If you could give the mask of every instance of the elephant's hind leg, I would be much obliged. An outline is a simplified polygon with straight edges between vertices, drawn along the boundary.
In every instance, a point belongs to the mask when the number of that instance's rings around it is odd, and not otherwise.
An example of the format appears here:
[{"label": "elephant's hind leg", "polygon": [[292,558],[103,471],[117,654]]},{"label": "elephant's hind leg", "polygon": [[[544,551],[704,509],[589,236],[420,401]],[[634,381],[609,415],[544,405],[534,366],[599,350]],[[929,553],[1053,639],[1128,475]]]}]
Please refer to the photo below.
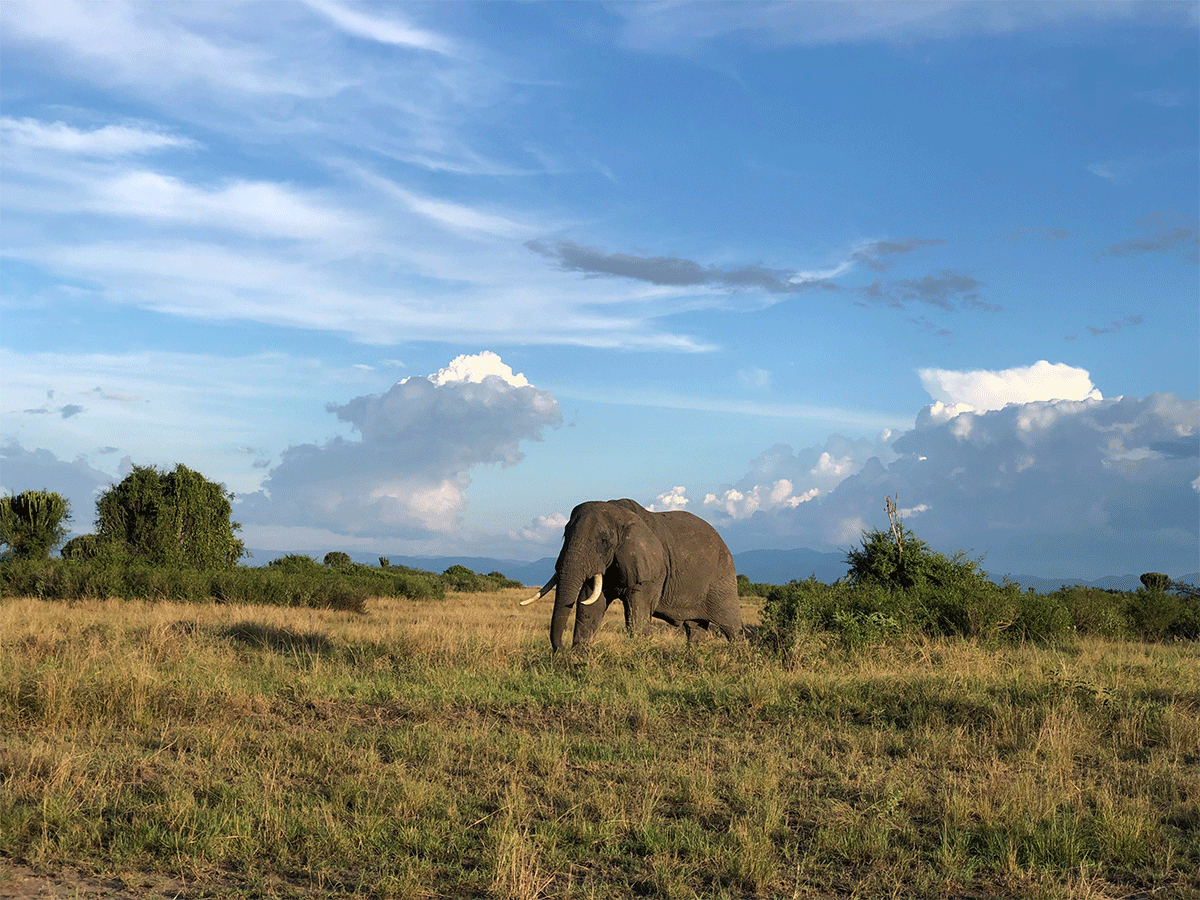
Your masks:
[{"label": "elephant's hind leg", "polygon": [[715,589],[708,594],[708,624],[710,632],[719,629],[727,639],[733,641],[744,636],[743,624],[739,597],[735,585],[727,588]]}]

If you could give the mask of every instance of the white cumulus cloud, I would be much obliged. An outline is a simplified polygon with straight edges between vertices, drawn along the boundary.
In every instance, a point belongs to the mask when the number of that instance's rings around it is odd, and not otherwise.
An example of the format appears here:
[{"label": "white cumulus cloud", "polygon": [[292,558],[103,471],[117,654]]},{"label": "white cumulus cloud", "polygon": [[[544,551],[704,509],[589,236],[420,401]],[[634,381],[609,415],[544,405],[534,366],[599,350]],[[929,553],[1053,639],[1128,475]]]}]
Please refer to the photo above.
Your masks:
[{"label": "white cumulus cloud", "polygon": [[1060,363],[1053,363],[1043,360],[1028,366],[995,371],[984,370],[958,371],[930,368],[918,370],[918,375],[925,389],[935,401],[933,419],[946,419],[964,411],[998,410],[1009,404],[1023,404],[1037,401],[1101,399],[1101,394],[1092,383],[1087,370]]},{"label": "white cumulus cloud", "polygon": [[554,542],[562,539],[564,529],[569,519],[564,513],[555,513],[550,515],[540,515],[535,517],[528,526],[508,532],[509,539],[517,541],[539,544],[544,544]]},{"label": "white cumulus cloud", "polygon": [[689,502],[686,487],[676,485],[670,490],[659,494],[653,503],[646,507],[652,511],[660,512],[685,509]]},{"label": "white cumulus cloud", "polygon": [[784,509],[792,509],[817,497],[820,493],[819,489],[811,488],[797,495],[795,487],[789,479],[780,479],[771,484],[755,486],[744,492],[731,487],[718,494],[710,493],[705,496],[704,506],[717,510],[735,520],[745,519],[757,512]]},{"label": "white cumulus cloud", "polygon": [[[500,357],[492,351],[483,351],[475,355],[461,355],[452,360],[450,364],[427,378],[435,385],[439,386],[455,383],[480,384],[488,377],[496,377],[514,387],[525,387],[530,385],[524,374],[514,374],[512,368],[503,363]],[[410,378],[404,378],[401,383],[407,382]]]},{"label": "white cumulus cloud", "polygon": [[404,378],[383,395],[362,396],[326,408],[358,433],[357,441],[336,437],[326,443],[291,446],[263,483],[263,490],[245,499],[239,512],[249,531],[253,524],[317,527],[352,535],[415,537],[455,530],[466,505],[471,468],[486,464],[514,465],[521,460],[520,441],[540,439],[544,428],[557,426],[562,421],[558,403],[550,393],[530,385],[523,375],[514,375],[495,353],[485,352],[472,356],[460,356],[433,376]]}]

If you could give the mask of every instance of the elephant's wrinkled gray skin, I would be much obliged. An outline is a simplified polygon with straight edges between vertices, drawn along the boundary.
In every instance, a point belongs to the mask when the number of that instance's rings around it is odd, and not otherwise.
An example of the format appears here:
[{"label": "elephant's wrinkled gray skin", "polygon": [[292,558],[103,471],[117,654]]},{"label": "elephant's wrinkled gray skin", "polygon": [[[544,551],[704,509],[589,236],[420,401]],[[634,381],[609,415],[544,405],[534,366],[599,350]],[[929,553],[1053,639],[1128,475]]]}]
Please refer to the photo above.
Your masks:
[{"label": "elephant's wrinkled gray skin", "polygon": [[[733,559],[723,540],[707,522],[687,512],[652,513],[628,498],[609,502],[593,501],[576,506],[565,529],[564,542],[556,564],[556,575],[541,593],[553,586],[556,592],[550,630],[552,649],[561,651],[567,622],[575,609],[574,646],[585,646],[597,632],[609,604],[616,600],[623,600],[626,627],[635,634],[649,630],[651,617],[685,628],[690,642],[700,638],[703,629],[715,626],[731,639],[742,635],[742,624]],[[591,604],[586,603],[598,574],[603,576],[601,595]]]}]

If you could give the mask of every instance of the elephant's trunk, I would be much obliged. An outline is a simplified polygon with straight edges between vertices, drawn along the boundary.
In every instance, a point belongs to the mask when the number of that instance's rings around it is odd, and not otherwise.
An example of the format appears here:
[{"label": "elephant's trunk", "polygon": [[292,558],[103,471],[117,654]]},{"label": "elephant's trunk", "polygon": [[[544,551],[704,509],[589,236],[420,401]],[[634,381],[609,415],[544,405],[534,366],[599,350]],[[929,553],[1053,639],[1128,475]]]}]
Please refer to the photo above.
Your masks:
[{"label": "elephant's trunk", "polygon": [[563,637],[571,611],[570,606],[558,606],[557,600],[552,615],[550,630],[552,649],[555,653],[563,649]]},{"label": "elephant's trunk", "polygon": [[584,581],[593,574],[577,552],[566,556],[558,570],[554,609],[551,622],[551,641],[554,651],[562,650],[564,633],[572,610],[579,598]]}]

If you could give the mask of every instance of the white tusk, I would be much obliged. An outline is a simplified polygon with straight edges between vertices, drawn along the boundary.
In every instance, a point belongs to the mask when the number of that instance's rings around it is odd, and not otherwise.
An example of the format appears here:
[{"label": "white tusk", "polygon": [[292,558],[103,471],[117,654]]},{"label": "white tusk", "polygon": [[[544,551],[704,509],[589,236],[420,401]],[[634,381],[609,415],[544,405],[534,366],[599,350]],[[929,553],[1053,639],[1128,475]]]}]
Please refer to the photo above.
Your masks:
[{"label": "white tusk", "polygon": [[599,598],[602,588],[602,581],[603,577],[602,573],[597,573],[594,577],[594,587],[592,592],[587,599],[581,601],[583,605],[591,605]]},{"label": "white tusk", "polygon": [[544,597],[550,592],[557,582],[557,572],[540,590],[538,593],[520,602],[522,606],[528,605]]}]

